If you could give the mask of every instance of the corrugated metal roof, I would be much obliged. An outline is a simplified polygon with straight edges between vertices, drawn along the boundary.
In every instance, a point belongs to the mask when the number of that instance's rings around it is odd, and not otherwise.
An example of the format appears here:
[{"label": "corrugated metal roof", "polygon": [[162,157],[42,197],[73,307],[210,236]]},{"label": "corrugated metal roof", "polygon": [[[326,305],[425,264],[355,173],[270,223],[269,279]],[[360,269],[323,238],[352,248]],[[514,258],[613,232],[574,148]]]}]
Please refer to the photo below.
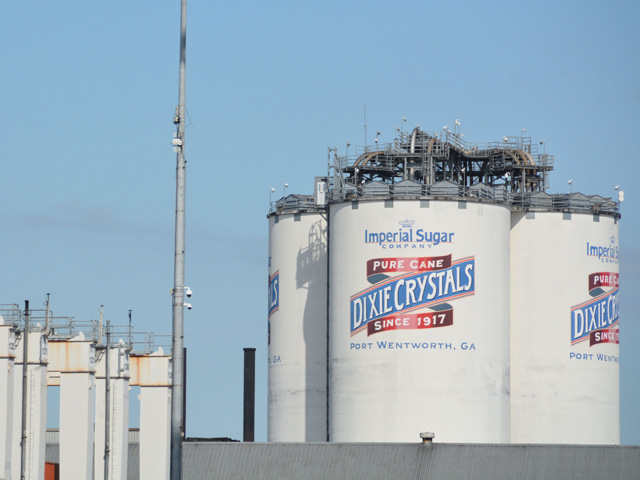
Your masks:
[{"label": "corrugated metal roof", "polygon": [[[328,443],[285,444],[281,443],[249,443],[196,441],[183,443],[183,480],[234,479],[280,480],[284,479],[317,480],[333,479],[370,480],[396,478],[418,480],[465,480],[469,479],[506,480],[599,480],[603,479],[636,480],[640,477],[640,446],[504,445],[436,444],[427,447],[421,444],[352,443],[348,444]],[[129,447],[127,480],[137,480],[139,476],[139,446],[133,442]],[[58,444],[47,445],[45,461],[59,463]]]},{"label": "corrugated metal roof", "polygon": [[626,479],[637,480],[640,476],[640,447],[608,446],[503,445],[435,444],[427,447],[421,444],[345,444],[333,443],[311,444],[186,442],[183,447],[183,480],[231,479],[302,479],[317,480],[346,478],[354,480],[363,479],[370,480],[396,478],[422,480],[502,479],[545,480],[551,479],[576,480]]}]

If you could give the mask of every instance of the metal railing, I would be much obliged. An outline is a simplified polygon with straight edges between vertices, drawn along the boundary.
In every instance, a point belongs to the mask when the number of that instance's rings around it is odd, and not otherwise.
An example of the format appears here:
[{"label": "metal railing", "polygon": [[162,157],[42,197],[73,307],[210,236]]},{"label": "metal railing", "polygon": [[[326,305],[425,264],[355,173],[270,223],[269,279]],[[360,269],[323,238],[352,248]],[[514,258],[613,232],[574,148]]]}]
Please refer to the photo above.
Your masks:
[{"label": "metal railing", "polygon": [[[73,317],[51,316],[49,318],[49,340],[68,340],[83,335],[86,340],[92,341],[103,347],[106,343],[106,322],[101,326],[99,320],[80,321]],[[156,334],[152,332],[136,332],[131,325],[111,325],[112,346],[122,341],[132,353],[149,354],[161,348],[167,353],[171,353],[171,335]],[[0,304],[0,313],[4,320],[4,324],[19,328],[23,325],[23,312],[18,304]],[[45,329],[46,315],[45,310],[30,310],[30,330]]]},{"label": "metal railing", "polygon": [[4,324],[8,325],[17,326],[23,321],[22,311],[18,304],[0,304],[0,314],[4,320]]},{"label": "metal railing", "polygon": [[507,202],[515,207],[528,208],[543,208],[555,210],[568,209],[578,211],[609,214],[619,214],[620,204],[610,198],[604,198],[597,195],[586,196],[579,193],[567,194],[549,194],[542,192],[508,193],[504,185],[491,186],[480,184],[468,187],[452,182],[447,181],[429,185],[417,183],[408,187],[401,183],[393,185],[385,185],[389,188],[375,188],[375,182],[369,182],[357,187],[347,184],[343,188],[333,189],[331,197],[332,201],[382,198],[395,199],[422,197],[451,197],[457,199],[481,199]]},{"label": "metal railing", "polygon": [[324,208],[316,205],[313,196],[291,194],[276,201],[271,202],[269,213],[284,213],[294,211],[317,211]]}]

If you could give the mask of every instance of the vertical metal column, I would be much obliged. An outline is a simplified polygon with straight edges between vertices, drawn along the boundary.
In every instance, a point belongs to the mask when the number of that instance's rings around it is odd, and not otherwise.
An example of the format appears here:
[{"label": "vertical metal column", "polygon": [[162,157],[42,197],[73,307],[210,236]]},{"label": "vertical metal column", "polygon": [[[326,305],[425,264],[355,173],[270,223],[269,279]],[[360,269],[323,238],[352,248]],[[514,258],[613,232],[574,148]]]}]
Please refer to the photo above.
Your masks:
[{"label": "vertical metal column", "polygon": [[83,334],[68,340],[52,342],[50,352],[49,371],[59,372],[60,397],[59,408],[59,452],[60,478],[79,479],[93,479],[94,441],[95,383],[95,348],[92,340],[86,340]]},{"label": "vertical metal column", "polygon": [[104,480],[109,480],[110,448],[110,439],[111,435],[110,418],[110,403],[111,389],[110,366],[111,333],[110,326],[110,320],[107,320],[106,340],[105,351],[105,437],[104,460]]},{"label": "vertical metal column", "polygon": [[180,62],[179,67],[179,101],[177,117],[174,121],[177,125],[177,136],[173,143],[177,147],[176,187],[175,246],[174,271],[173,306],[173,326],[172,351],[173,365],[171,419],[171,480],[180,480],[182,471],[182,443],[184,435],[183,414],[183,359],[184,337],[184,282],[185,260],[185,204],[186,164],[184,156],[185,118],[186,37],[186,0],[181,0]]},{"label": "vertical metal column", "polygon": [[330,368],[331,368],[329,347],[330,343],[330,280],[331,244],[331,205],[328,200],[326,209],[327,253],[326,280],[326,355],[325,359],[326,363],[326,374],[325,378],[326,394],[326,401],[325,405],[326,413],[326,421],[325,425],[326,431],[325,438],[326,442],[330,442],[330,410],[331,406],[330,395]]},{"label": "vertical metal column", "polygon": [[243,431],[243,442],[254,442],[255,408],[255,348],[244,348],[244,394]]},{"label": "vertical metal column", "polygon": [[15,360],[15,332],[11,323],[5,322],[0,314],[0,479],[7,479],[11,478],[12,437],[14,417],[14,375],[16,375],[14,368]]},{"label": "vertical metal column", "polygon": [[28,389],[28,375],[29,371],[28,366],[28,349],[29,327],[29,301],[25,300],[24,324],[23,337],[23,362],[22,397],[22,419],[21,428],[22,432],[21,441],[21,480],[25,480],[26,475],[27,445],[27,417],[28,399],[27,395]]},{"label": "vertical metal column", "polygon": [[140,410],[139,473],[141,479],[169,480],[170,474],[170,437],[171,397],[170,393],[171,381],[170,369],[171,360],[169,355],[165,355],[161,348],[154,353],[142,355],[132,355],[131,360],[131,385],[140,386]]}]

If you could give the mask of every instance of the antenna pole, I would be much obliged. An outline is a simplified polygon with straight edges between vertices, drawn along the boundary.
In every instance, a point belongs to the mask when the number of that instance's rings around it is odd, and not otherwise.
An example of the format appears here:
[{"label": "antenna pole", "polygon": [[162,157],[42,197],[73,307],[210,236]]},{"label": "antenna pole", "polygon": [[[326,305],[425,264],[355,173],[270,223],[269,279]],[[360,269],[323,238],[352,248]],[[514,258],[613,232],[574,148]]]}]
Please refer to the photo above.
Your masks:
[{"label": "antenna pole", "polygon": [[103,310],[104,306],[102,304],[100,307],[99,330],[98,333],[98,338],[99,344],[102,344],[103,340]]},{"label": "antenna pole", "polygon": [[45,322],[45,333],[48,335],[50,332],[50,293],[47,293],[46,307]]},{"label": "antenna pole", "polygon": [[185,198],[186,176],[186,162],[184,156],[185,118],[185,89],[186,67],[186,0],[181,0],[180,60],[179,67],[179,103],[174,121],[177,126],[177,135],[173,143],[177,151],[176,185],[175,242],[174,273],[174,284],[172,296],[173,314],[172,358],[173,364],[171,407],[171,463],[170,480],[181,480],[182,466],[182,444],[184,436],[184,399],[183,395],[184,333],[184,283],[185,261]]},{"label": "antenna pole", "polygon": [[366,153],[367,149],[367,128],[366,109],[366,101],[364,104],[364,143],[365,147],[364,148]]}]

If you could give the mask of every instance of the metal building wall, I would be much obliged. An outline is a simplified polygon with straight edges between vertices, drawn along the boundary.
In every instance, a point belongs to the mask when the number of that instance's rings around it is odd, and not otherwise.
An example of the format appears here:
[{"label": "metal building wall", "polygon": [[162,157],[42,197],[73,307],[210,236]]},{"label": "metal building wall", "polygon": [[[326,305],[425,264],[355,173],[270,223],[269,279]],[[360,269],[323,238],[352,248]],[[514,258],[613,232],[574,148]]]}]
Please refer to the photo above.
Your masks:
[{"label": "metal building wall", "polygon": [[317,442],[326,440],[326,338],[327,322],[326,315],[327,293],[327,234],[326,221],[320,213],[288,213],[270,215],[269,221],[269,301],[268,436],[268,441],[291,442]]},{"label": "metal building wall", "polygon": [[420,200],[373,200],[332,204],[330,210],[329,430],[331,442],[413,442],[424,431],[436,432],[439,442],[509,443],[509,232],[510,210],[507,204],[426,199]]},{"label": "metal building wall", "polygon": [[511,441],[515,443],[618,444],[620,440],[619,389],[618,266],[619,231],[617,220],[612,216],[578,213],[542,211],[529,212],[513,211],[511,224]]}]

